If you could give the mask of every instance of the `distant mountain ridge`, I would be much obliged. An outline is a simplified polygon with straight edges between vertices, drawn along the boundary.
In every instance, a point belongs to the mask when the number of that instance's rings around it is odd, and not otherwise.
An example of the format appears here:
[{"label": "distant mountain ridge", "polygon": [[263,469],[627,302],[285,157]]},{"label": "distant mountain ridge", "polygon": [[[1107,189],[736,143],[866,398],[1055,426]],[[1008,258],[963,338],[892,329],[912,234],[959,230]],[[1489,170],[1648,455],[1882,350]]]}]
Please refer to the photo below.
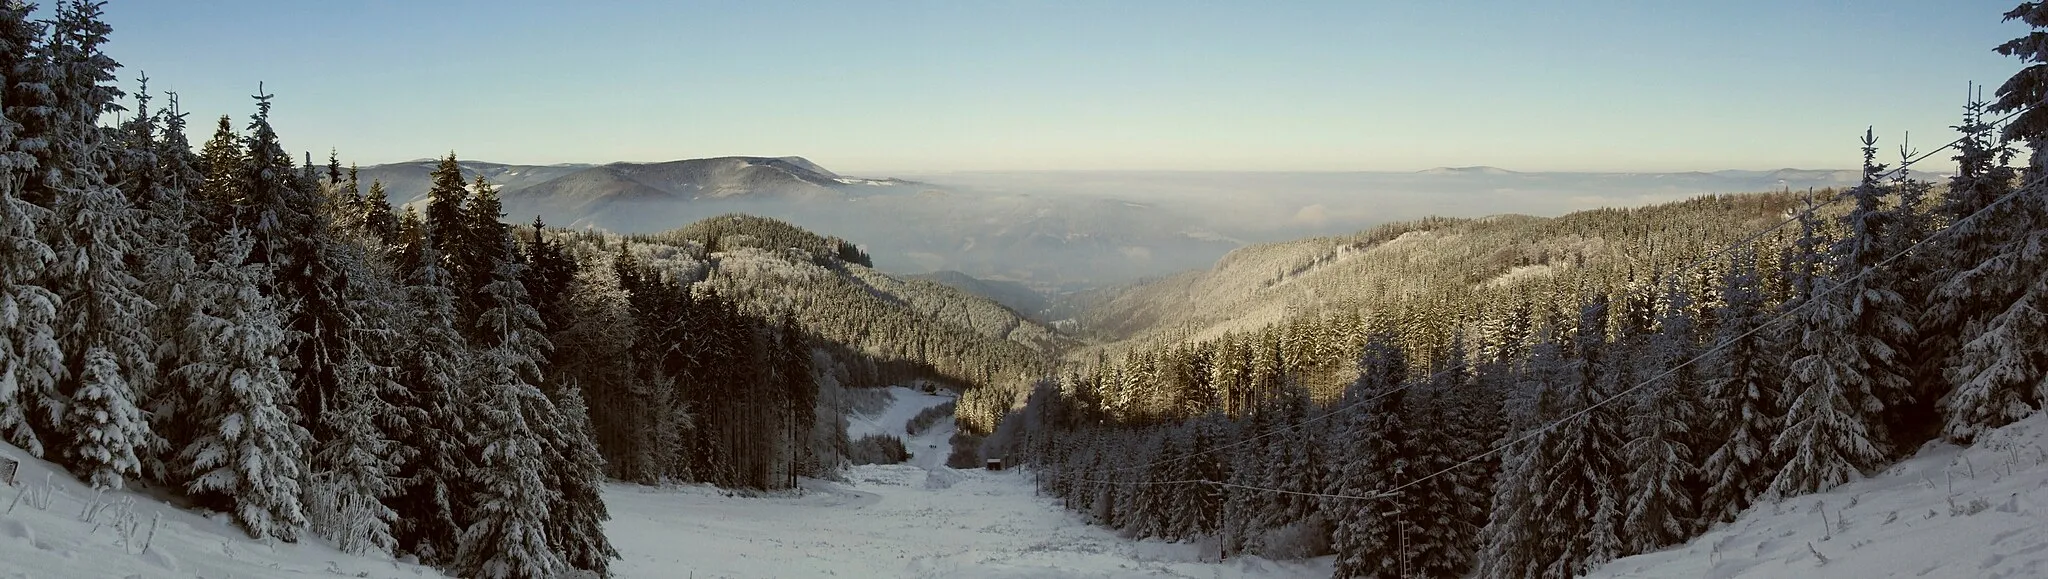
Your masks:
[{"label": "distant mountain ridge", "polygon": [[[846,178],[802,157],[731,156],[647,163],[619,162],[603,164],[514,165],[479,161],[458,161],[467,179],[481,176],[497,186],[508,205],[540,204],[552,209],[577,210],[614,201],[721,199],[752,197],[832,197],[844,194],[839,189],[913,184],[896,178]],[[363,167],[361,179],[382,182],[393,201],[403,203],[422,201],[431,184],[430,175],[438,166],[439,160],[420,160]]]},{"label": "distant mountain ridge", "polygon": [[[1488,166],[1446,167],[1420,172],[966,172],[928,175],[864,176],[841,174],[803,157],[730,156],[657,162],[531,165],[462,161],[465,180],[483,178],[498,187],[507,221],[526,223],[538,216],[550,225],[574,229],[595,228],[626,234],[660,232],[720,214],[744,213],[771,217],[859,243],[875,257],[877,269],[908,274],[956,271],[981,281],[1008,280],[1024,287],[995,287],[944,274],[934,280],[994,296],[1028,314],[1046,314],[1023,288],[1044,297],[1213,266],[1224,254],[1247,245],[1351,233],[1391,222],[1440,215],[1471,217],[1507,213],[1542,216],[1607,206],[1635,206],[1707,194],[1853,186],[1858,172],[1789,169],[1670,173],[1585,173],[1521,172]],[[383,183],[395,203],[423,203],[437,159],[364,167],[359,178]]]}]

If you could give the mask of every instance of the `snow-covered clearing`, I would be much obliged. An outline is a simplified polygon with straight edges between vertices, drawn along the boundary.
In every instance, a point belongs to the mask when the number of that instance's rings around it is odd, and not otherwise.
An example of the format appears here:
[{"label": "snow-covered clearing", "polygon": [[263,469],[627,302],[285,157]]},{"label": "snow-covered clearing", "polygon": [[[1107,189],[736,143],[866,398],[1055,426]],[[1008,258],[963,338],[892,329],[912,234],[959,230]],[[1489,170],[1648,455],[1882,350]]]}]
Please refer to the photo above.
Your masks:
[{"label": "snow-covered clearing", "polygon": [[[806,481],[804,492],[765,498],[737,498],[707,487],[656,488],[613,484],[605,495],[612,518],[606,532],[623,556],[612,568],[622,578],[888,577],[980,578],[985,577],[1199,577],[1204,578],[1329,577],[1328,558],[1310,562],[1274,562],[1250,557],[1212,564],[1213,555],[1197,545],[1131,541],[1084,522],[1034,492],[1027,472],[948,469],[942,466],[953,422],[946,418],[929,432],[904,440],[915,456],[911,464],[855,467],[847,472],[848,482]],[[850,434],[885,433],[903,435],[904,422],[924,408],[952,400],[895,387],[895,401],[880,415],[851,419]]]},{"label": "snow-covered clearing", "polygon": [[2048,414],[2038,414],[1990,434],[1968,449],[1938,443],[1875,476],[1827,492],[1754,507],[1740,518],[1678,548],[1618,560],[1590,575],[1599,578],[1878,578],[1883,577],[2003,579],[2048,577]]},{"label": "snow-covered clearing", "polygon": [[[383,558],[348,555],[309,534],[296,544],[255,541],[223,515],[203,516],[137,492],[96,493],[50,463],[33,459],[17,447],[0,444],[0,456],[22,462],[14,486],[0,485],[0,578],[55,578],[78,577],[111,578],[405,577],[440,577],[439,572]],[[161,514],[152,534],[152,521]]]}]

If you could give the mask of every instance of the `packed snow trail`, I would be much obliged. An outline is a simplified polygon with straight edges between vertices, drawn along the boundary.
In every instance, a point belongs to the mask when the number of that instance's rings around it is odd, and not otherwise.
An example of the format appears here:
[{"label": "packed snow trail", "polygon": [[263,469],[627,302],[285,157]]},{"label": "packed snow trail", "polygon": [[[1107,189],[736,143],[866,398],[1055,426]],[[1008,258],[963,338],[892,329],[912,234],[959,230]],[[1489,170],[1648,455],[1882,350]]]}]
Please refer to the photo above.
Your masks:
[{"label": "packed snow trail", "polygon": [[892,400],[883,411],[873,416],[852,415],[848,417],[848,437],[855,440],[871,434],[891,435],[901,439],[913,457],[906,463],[927,470],[942,469],[951,450],[950,441],[956,426],[950,417],[941,420],[915,436],[906,433],[906,423],[925,409],[957,401],[957,396],[947,392],[943,394],[927,394],[910,388],[894,387],[887,390]]},{"label": "packed snow trail", "polygon": [[[854,467],[847,472],[848,482],[805,481],[803,493],[744,499],[710,487],[655,488],[621,484],[609,486],[605,497],[613,519],[607,525],[608,535],[623,557],[612,568],[620,578],[728,578],[811,577],[942,578],[1174,577],[1227,578],[1325,578],[1332,573],[1328,557],[1306,562],[1272,562],[1250,556],[1214,564],[1213,547],[1122,539],[1109,530],[1087,524],[1047,498],[1036,496],[1028,472],[956,470],[943,467],[953,423],[948,417],[922,435],[904,439],[915,464]],[[903,435],[904,422],[924,408],[952,400],[895,387],[895,401],[882,414],[850,420],[850,434],[883,433]]]},{"label": "packed snow trail", "polygon": [[[0,456],[21,462],[14,486],[0,484],[0,579],[97,578],[356,577],[389,578],[441,577],[437,571],[376,556],[357,556],[343,553],[306,531],[298,544],[253,540],[225,515],[204,516],[163,502],[145,494],[125,491],[96,493],[50,463],[34,459],[17,447],[0,443]],[[150,524],[159,515],[153,538]]]},{"label": "packed snow trail", "polygon": [[1968,449],[1937,443],[1874,476],[1826,492],[1757,505],[1736,520],[1676,548],[1617,560],[1591,573],[1590,578],[1847,578],[2011,579],[2048,577],[2048,490],[2048,414],[2039,414],[1989,433]]}]

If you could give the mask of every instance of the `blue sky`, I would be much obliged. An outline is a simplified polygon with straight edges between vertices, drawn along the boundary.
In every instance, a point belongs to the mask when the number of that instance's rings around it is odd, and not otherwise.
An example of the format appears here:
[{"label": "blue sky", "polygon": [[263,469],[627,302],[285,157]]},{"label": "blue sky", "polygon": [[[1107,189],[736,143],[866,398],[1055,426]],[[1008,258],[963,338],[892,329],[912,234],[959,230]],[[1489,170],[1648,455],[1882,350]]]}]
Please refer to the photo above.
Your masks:
[{"label": "blue sky", "polygon": [[717,2],[362,0],[352,2],[115,0],[106,7],[125,86],[146,70],[153,90],[178,90],[203,142],[220,113],[245,124],[259,80],[277,97],[273,119],[289,148],[370,164],[457,152],[462,158],[518,163],[645,161],[725,155],[803,155],[837,171],[857,173],[1059,169],[1412,170],[1445,165],[1491,165],[1520,170],[1642,171],[1854,167],[1862,127],[1875,124],[1888,152],[1908,130],[1928,149],[1948,140],[1969,80],[1997,85],[2021,65],[1990,50],[2026,28],[1999,20],[2010,0],[1754,1],[1669,2],[1660,0],[1247,2],[777,1]]}]

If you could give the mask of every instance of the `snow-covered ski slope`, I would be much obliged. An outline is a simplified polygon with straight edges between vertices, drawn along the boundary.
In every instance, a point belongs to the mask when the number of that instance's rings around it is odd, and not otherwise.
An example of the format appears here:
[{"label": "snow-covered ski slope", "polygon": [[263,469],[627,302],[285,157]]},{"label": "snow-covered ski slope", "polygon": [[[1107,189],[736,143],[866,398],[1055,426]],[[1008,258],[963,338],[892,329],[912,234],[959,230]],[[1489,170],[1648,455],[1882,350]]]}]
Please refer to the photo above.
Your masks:
[{"label": "snow-covered ski slope", "polygon": [[1597,578],[1850,578],[2011,579],[2048,577],[2048,415],[2038,414],[1989,434],[1968,449],[1933,443],[1916,456],[1872,477],[1827,492],[1756,506],[1736,521],[1717,528],[1681,547],[1614,561],[1590,575]]},{"label": "snow-covered ski slope", "polygon": [[[0,555],[0,579],[111,578],[176,578],[365,577],[386,578],[441,577],[436,571],[383,558],[349,555],[308,534],[297,545],[253,540],[224,515],[204,516],[134,492],[96,493],[49,463],[31,458],[17,447],[0,444],[0,456],[22,462],[14,486],[0,485]],[[160,514],[152,536],[152,522]]]},{"label": "snow-covered ski slope", "polygon": [[893,387],[888,390],[892,402],[881,412],[872,416],[855,415],[848,418],[848,438],[856,439],[873,434],[899,436],[912,456],[908,464],[929,470],[942,468],[951,450],[950,440],[956,429],[952,418],[944,418],[916,436],[907,435],[906,423],[925,409],[957,400],[957,396],[948,391],[941,390],[942,394],[927,394],[910,388]]},{"label": "snow-covered ski slope", "polygon": [[[804,493],[762,498],[736,498],[709,487],[654,488],[614,484],[605,495],[612,517],[607,533],[623,557],[612,568],[621,578],[800,578],[815,577],[932,578],[1195,577],[1208,578],[1329,577],[1328,558],[1310,562],[1273,562],[1250,557],[1213,564],[1213,555],[1194,545],[1131,541],[1083,522],[1046,498],[1035,496],[1028,473],[949,469],[942,466],[953,422],[946,418],[929,432],[904,442],[916,454],[913,464],[853,467],[846,483],[806,481]],[[850,420],[850,434],[885,433],[903,435],[904,423],[922,409],[951,399],[894,387],[892,404],[879,415]]]}]

